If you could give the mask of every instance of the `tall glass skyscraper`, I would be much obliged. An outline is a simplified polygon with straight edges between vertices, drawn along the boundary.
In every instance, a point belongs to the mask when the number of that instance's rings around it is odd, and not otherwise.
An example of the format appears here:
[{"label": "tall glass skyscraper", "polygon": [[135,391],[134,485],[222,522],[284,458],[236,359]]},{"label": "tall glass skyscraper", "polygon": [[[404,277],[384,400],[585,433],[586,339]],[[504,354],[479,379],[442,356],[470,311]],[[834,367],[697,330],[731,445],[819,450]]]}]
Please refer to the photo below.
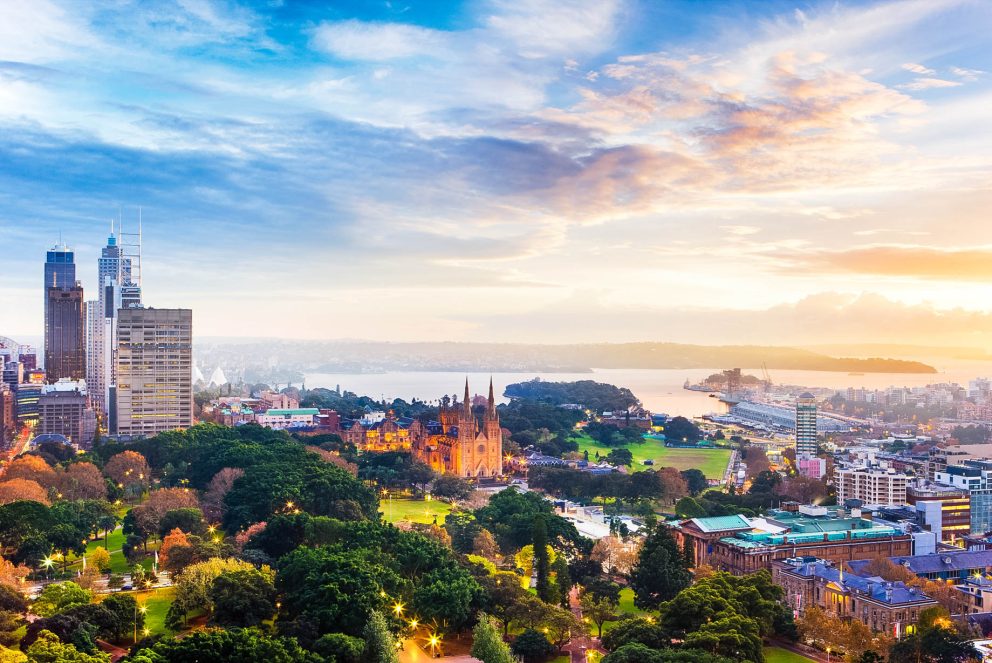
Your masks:
[{"label": "tall glass skyscraper", "polygon": [[132,257],[127,254],[112,230],[98,260],[98,300],[87,303],[87,345],[88,349],[86,378],[91,399],[97,409],[106,415],[109,409],[108,404],[110,387],[116,384],[116,329],[119,310],[141,305],[141,290],[132,273]]},{"label": "tall glass skyscraper", "polygon": [[84,378],[85,372],[84,323],[82,317],[82,289],[77,282],[73,251],[61,242],[47,252],[44,270],[44,313],[45,347],[44,354],[49,382],[61,377]]}]

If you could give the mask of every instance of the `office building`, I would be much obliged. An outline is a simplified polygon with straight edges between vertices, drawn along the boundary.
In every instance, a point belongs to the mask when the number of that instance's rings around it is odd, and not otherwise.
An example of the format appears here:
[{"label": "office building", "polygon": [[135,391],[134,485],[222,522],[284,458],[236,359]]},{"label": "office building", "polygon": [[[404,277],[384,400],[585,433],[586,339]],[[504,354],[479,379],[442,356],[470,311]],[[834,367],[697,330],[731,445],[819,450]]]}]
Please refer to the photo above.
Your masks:
[{"label": "office building", "polygon": [[970,503],[970,519],[971,533],[978,534],[992,531],[992,460],[972,458],[955,465],[948,465],[942,470],[935,473],[935,482],[967,491]]},{"label": "office building", "polygon": [[119,309],[141,306],[141,291],[134,268],[137,258],[128,256],[112,230],[98,260],[98,299],[87,303],[87,367],[86,378],[91,400],[101,415],[106,416],[110,389],[116,384],[117,319]]},{"label": "office building", "polygon": [[63,379],[51,385],[44,386],[38,402],[39,416],[38,433],[45,435],[62,435],[72,443],[83,449],[91,447],[94,437],[96,425],[96,417],[88,402],[85,382]]},{"label": "office building", "polygon": [[52,384],[62,378],[77,379],[85,379],[86,368],[85,359],[85,331],[83,289],[77,285],[65,288],[53,287],[47,288],[45,331],[46,345],[45,364],[47,380]]},{"label": "office building", "polygon": [[795,413],[796,459],[816,457],[818,451],[817,438],[817,407],[815,397],[806,391],[797,399]]},{"label": "office building", "polygon": [[29,424],[38,422],[39,416],[39,403],[44,384],[23,383],[18,386],[16,393],[16,407],[17,417],[19,425]]},{"label": "office building", "polygon": [[970,496],[965,489],[926,483],[911,483],[906,490],[906,502],[915,509],[920,523],[938,536],[938,540],[945,543],[956,542],[969,535],[971,530],[970,519]]},{"label": "office building", "polygon": [[863,504],[888,507],[906,505],[907,486],[910,480],[905,474],[899,473],[892,468],[875,466],[871,467],[858,467],[835,469],[834,480],[837,491],[837,500],[839,504],[845,504],[847,500],[859,500]]},{"label": "office building", "polygon": [[192,425],[192,311],[185,309],[130,308],[119,310],[117,326],[116,388],[110,390],[111,433],[124,438],[148,436],[172,429],[186,428]]},{"label": "office building", "polygon": [[0,448],[6,449],[17,433],[16,402],[16,393],[5,383],[0,382]]},{"label": "office building", "polygon": [[74,252],[61,242],[46,252],[46,261],[44,267],[43,296],[44,328],[44,355],[46,363],[51,353],[52,341],[50,337],[49,312],[49,289],[54,288],[62,290],[77,286],[76,272],[74,261]]}]

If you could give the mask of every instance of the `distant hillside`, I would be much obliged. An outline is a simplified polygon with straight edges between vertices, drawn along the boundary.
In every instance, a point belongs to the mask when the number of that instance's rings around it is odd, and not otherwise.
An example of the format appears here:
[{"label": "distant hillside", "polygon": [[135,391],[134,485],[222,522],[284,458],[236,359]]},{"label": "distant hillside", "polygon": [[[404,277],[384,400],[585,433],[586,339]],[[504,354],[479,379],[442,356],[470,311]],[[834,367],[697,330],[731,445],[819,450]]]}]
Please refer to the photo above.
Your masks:
[{"label": "distant hillside", "polygon": [[671,369],[702,368],[757,368],[808,370],[873,373],[937,373],[933,366],[917,361],[879,357],[864,358],[840,357],[799,348],[768,346],[707,346],[658,342],[607,344],[540,345],[485,343],[393,343],[362,341],[313,341],[262,340],[235,344],[214,342],[196,347],[197,361],[206,366],[242,367],[246,374],[259,373],[260,377],[273,367],[305,373],[408,371],[584,372],[594,368],[648,368]]}]

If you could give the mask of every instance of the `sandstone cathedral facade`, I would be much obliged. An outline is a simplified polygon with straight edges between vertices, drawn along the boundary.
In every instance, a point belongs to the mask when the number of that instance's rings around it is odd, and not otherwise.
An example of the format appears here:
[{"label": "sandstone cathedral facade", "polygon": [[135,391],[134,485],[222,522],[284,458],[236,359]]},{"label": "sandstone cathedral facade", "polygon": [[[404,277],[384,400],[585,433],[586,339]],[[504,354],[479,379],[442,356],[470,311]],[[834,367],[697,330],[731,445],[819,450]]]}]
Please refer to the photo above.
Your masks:
[{"label": "sandstone cathedral facade", "polygon": [[472,409],[469,387],[467,379],[462,403],[447,397],[442,398],[438,420],[424,424],[420,421],[397,419],[390,412],[385,420],[367,427],[357,422],[342,432],[342,437],[364,451],[410,451],[413,456],[440,474],[452,474],[467,478],[493,478],[503,474],[502,433],[491,380],[488,398],[482,418],[478,419]]},{"label": "sandstone cathedral facade", "polygon": [[429,466],[436,472],[471,478],[497,477],[502,474],[502,433],[496,408],[492,382],[490,382],[489,394],[484,415],[481,422],[475,416],[472,410],[469,386],[466,379],[464,399],[461,404],[450,405],[446,398],[442,400],[438,422],[430,422],[425,428],[425,434],[416,437],[412,442],[412,451],[415,457]]}]

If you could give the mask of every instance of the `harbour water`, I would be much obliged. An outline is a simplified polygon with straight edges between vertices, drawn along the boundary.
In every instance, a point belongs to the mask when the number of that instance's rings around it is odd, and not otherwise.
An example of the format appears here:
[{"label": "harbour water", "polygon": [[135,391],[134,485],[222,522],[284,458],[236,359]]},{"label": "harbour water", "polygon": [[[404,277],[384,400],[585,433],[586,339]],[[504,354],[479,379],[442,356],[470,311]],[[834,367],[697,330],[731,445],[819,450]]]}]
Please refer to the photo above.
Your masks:
[{"label": "harbour water", "polygon": [[[682,389],[686,380],[694,383],[724,369],[594,369],[592,373],[491,373],[496,392],[499,397],[508,384],[539,378],[548,381],[593,380],[630,388],[650,411],[690,417],[724,410],[721,403],[707,394]],[[410,372],[367,374],[314,373],[306,375],[306,383],[309,388],[322,387],[333,389],[339,384],[342,389],[375,398],[434,401],[445,395],[462,394],[465,377],[468,377],[473,394],[487,393],[490,373],[428,372]],[[953,381],[966,387],[970,379],[992,375],[992,362],[959,361],[938,366],[938,374],[868,373],[860,376],[841,372],[784,370],[772,370],[770,377],[774,383],[836,389],[856,388],[883,389],[891,386],[914,387]],[[760,375],[760,370],[744,369],[745,373]]]}]

